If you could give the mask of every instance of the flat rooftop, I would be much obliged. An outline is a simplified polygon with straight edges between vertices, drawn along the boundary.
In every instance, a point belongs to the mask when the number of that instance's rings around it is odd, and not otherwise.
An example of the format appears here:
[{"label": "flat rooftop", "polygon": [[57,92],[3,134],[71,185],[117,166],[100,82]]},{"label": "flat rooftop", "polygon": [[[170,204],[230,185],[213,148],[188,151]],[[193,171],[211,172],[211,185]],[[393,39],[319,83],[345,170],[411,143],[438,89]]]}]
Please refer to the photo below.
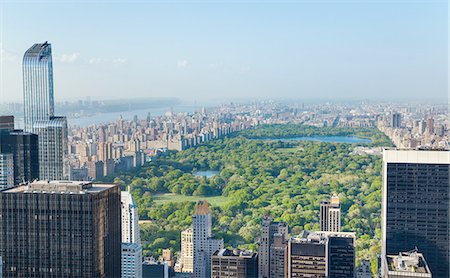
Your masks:
[{"label": "flat rooftop", "polygon": [[[422,254],[416,251],[412,251],[408,252],[401,252],[397,255],[386,255],[386,265],[390,274],[391,272],[398,273],[398,272],[405,273],[431,274],[430,270]],[[422,277],[428,277],[427,275]]]},{"label": "flat rooftop", "polygon": [[37,181],[24,185],[19,186],[2,191],[1,193],[40,193],[57,194],[55,193],[64,194],[79,194],[94,193],[103,191],[112,188],[118,185],[112,184],[93,184],[92,182],[78,181],[52,181],[40,180],[42,181]]},{"label": "flat rooftop", "polygon": [[291,238],[291,241],[295,243],[312,243],[325,244],[329,238],[334,237],[349,238],[353,238],[355,241],[355,233],[351,232],[336,232],[316,231],[303,231],[301,235],[294,237]]}]

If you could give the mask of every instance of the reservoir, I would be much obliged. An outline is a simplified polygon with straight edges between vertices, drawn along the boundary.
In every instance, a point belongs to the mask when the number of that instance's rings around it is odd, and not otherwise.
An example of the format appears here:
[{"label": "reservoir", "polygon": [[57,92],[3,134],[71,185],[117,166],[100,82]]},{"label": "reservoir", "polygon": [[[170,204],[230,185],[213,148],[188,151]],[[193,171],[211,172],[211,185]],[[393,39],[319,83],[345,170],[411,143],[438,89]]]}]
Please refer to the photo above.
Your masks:
[{"label": "reservoir", "polygon": [[276,138],[253,139],[256,140],[279,141],[310,141],[317,142],[338,143],[370,143],[371,141],[370,139],[362,138],[354,136],[302,136],[300,137]]}]

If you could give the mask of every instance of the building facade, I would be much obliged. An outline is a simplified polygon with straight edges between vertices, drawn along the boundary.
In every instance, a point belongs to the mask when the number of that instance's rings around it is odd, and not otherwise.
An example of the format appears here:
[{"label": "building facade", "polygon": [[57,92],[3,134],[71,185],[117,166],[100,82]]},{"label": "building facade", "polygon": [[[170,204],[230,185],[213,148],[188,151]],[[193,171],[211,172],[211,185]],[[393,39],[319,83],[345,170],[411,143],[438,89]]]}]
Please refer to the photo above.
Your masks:
[{"label": "building facade", "polygon": [[54,116],[54,102],[53,79],[52,51],[51,44],[46,42],[41,44],[42,43],[35,44],[26,51],[23,58],[23,80],[24,102],[24,130],[28,132],[37,133],[33,124],[38,121],[45,121]]},{"label": "building facade", "polygon": [[[389,255],[396,255],[400,252],[417,248],[427,260],[429,268],[435,277],[449,277],[450,244],[450,237],[449,199],[450,193],[450,151],[426,150],[399,150],[392,149],[383,151],[383,188],[382,211],[382,259]],[[382,266],[383,270],[387,268]]]},{"label": "building facade", "polygon": [[39,139],[39,178],[42,180],[60,180],[67,176],[68,168],[65,168],[64,159],[68,152],[67,135],[67,119],[64,117],[55,117],[54,112],[53,71],[51,45],[47,42],[40,44],[35,44],[26,51],[23,58],[23,81],[24,103],[24,113],[25,131],[32,133],[37,134]]},{"label": "building facade", "polygon": [[181,232],[181,256],[180,260],[181,266],[181,272],[190,273],[194,272],[193,271],[193,232],[192,228],[189,228]]},{"label": "building facade", "polygon": [[200,278],[211,277],[211,259],[214,252],[223,248],[223,239],[216,239],[212,238],[212,224],[211,211],[206,201],[199,201],[197,205],[195,214],[193,216],[192,231],[193,229],[193,277]]},{"label": "building facade", "polygon": [[322,201],[320,204],[320,227],[321,231],[338,232],[340,231],[341,221],[341,210],[339,198],[337,195],[333,195],[329,201]]},{"label": "building facade", "polygon": [[121,265],[121,278],[142,278],[142,247],[140,244],[132,243],[126,243],[122,242]]},{"label": "building facade", "polygon": [[226,249],[222,249],[215,252],[212,257],[212,263],[211,278],[258,278],[258,264],[257,253],[251,251],[233,250]]},{"label": "building facade", "polygon": [[11,154],[4,154],[0,153],[0,190],[1,190],[14,187],[14,166],[13,155]]},{"label": "building facade", "polygon": [[271,217],[266,216],[263,220],[262,225],[262,229],[259,247],[258,254],[259,265],[258,268],[259,273],[259,277],[269,277],[270,273],[270,248],[274,241],[274,234],[282,234],[286,239],[288,236],[288,227],[286,223],[280,222],[274,222]]},{"label": "building facade", "polygon": [[79,182],[39,181],[0,192],[0,255],[3,261],[3,277],[118,277],[121,272],[121,259],[120,188],[113,184],[95,184]]},{"label": "building facade", "polygon": [[283,278],[287,276],[287,267],[288,255],[287,253],[288,249],[287,244],[287,240],[284,234],[277,233],[273,235],[274,241],[270,248],[270,258],[269,262],[270,266],[270,271],[269,278]]},{"label": "building facade", "polygon": [[316,278],[327,277],[337,277],[341,278],[354,277],[355,273],[355,233],[331,232],[305,232],[301,237],[291,238],[288,245],[288,277],[312,277]]}]

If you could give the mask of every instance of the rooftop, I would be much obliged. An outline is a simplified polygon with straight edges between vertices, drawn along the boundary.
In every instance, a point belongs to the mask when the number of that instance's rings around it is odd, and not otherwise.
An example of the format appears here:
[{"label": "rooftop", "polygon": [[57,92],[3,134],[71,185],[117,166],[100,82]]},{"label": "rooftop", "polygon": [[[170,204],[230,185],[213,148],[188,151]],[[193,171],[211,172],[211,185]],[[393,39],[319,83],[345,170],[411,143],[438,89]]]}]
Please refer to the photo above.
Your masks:
[{"label": "rooftop", "polygon": [[309,243],[326,244],[327,240],[331,237],[351,238],[355,239],[355,233],[349,232],[335,232],[315,231],[302,231],[302,234],[298,236],[294,237],[291,238],[291,241],[295,243]]},{"label": "rooftop", "polygon": [[198,215],[203,215],[210,214],[211,212],[207,201],[199,200],[196,207],[196,211],[195,214]]},{"label": "rooftop", "polygon": [[256,254],[255,252],[248,250],[242,250],[236,249],[232,250],[228,249],[224,248],[226,249],[217,250],[214,254],[214,256],[225,257],[230,257],[249,258],[253,258]]},{"label": "rooftop", "polygon": [[52,181],[40,180],[42,181],[37,181],[24,185],[16,187],[2,191],[2,193],[46,193],[53,194],[57,193],[64,194],[64,193],[71,194],[77,194],[94,193],[103,191],[118,185],[112,184],[93,184],[92,182],[76,181]]},{"label": "rooftop", "polygon": [[427,274],[431,274],[427,264],[423,255],[416,250],[406,252],[401,252],[397,255],[386,255],[386,266],[388,267],[388,271],[391,272],[415,273]]}]

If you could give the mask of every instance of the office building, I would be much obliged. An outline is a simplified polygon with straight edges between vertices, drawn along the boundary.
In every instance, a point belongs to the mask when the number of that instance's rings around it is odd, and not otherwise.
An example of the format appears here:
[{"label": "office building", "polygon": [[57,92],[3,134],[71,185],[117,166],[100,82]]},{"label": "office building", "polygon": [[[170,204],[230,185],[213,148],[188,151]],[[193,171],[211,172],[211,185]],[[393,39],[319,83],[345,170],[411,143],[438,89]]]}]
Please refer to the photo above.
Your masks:
[{"label": "office building", "polygon": [[341,221],[341,211],[339,198],[335,193],[329,201],[322,201],[320,204],[320,227],[321,231],[338,232],[340,231]]},{"label": "office building", "polygon": [[390,127],[395,128],[400,128],[402,123],[402,118],[400,113],[392,113],[390,119]]},{"label": "office building", "polygon": [[141,244],[140,236],[139,223],[138,207],[135,202],[134,199],[129,191],[121,191],[122,217],[122,242],[129,243],[134,243]]},{"label": "office building", "polygon": [[11,154],[4,154],[0,153],[0,190],[1,190],[14,187],[14,166],[13,155]]},{"label": "office building", "polygon": [[37,134],[39,138],[39,176],[41,180],[59,180],[63,179],[68,170],[64,166],[64,159],[67,154],[67,119],[64,117],[55,117],[54,112],[53,70],[51,45],[46,42],[41,44],[35,44],[26,51],[23,58],[23,81],[24,103],[24,113],[25,131],[32,133]]},{"label": "office building", "polygon": [[140,237],[139,221],[138,212],[138,208],[130,192],[128,186],[128,190],[121,192],[121,210],[122,216],[121,220],[122,234],[122,278],[128,277],[131,278],[142,278],[142,247]]},{"label": "office building", "polygon": [[0,192],[0,255],[3,260],[3,277],[116,277],[121,271],[121,259],[120,188],[115,184],[95,184],[83,182],[59,181],[39,181]]},{"label": "office building", "polygon": [[39,148],[39,175],[41,180],[61,180],[65,178],[64,159],[67,154],[67,121],[65,117],[53,117],[47,120],[35,121],[33,126],[35,131],[38,135]]},{"label": "office building", "polygon": [[190,273],[194,272],[193,271],[193,233],[192,228],[189,228],[181,232],[181,255],[180,260],[181,268],[181,272]]},{"label": "office building", "polygon": [[[418,249],[426,259],[431,272],[436,277],[449,277],[450,235],[449,199],[450,183],[450,151],[430,150],[404,150],[388,149],[383,151],[383,185],[382,208],[382,259],[389,255],[396,255],[407,250]],[[382,270],[387,269],[383,265]]]},{"label": "office building", "polygon": [[277,233],[273,235],[274,241],[270,247],[270,257],[269,262],[270,266],[270,271],[269,278],[283,278],[287,276],[287,266],[288,256],[287,252],[288,252],[287,240],[284,234],[279,234]]},{"label": "office building", "polygon": [[350,277],[354,277],[355,273],[355,233],[331,232],[304,232],[302,236],[290,239],[288,246],[288,277],[340,277],[345,278]]},{"label": "office building", "polygon": [[[415,250],[408,252],[400,252],[396,255],[387,255],[384,259],[384,266],[385,268],[383,278],[416,278],[420,277],[425,278],[431,278],[432,274],[423,255]],[[434,277],[440,277],[439,275]]]},{"label": "office building", "polygon": [[251,251],[233,250],[226,249],[222,249],[215,252],[212,257],[212,278],[258,278],[258,264],[257,253]]},{"label": "office building", "polygon": [[206,201],[199,201],[197,204],[195,213],[193,216],[193,222],[192,226],[193,234],[193,277],[200,278],[211,277],[211,258],[214,252],[223,248],[223,239],[216,239],[212,238],[212,224],[211,211]]},{"label": "office building", "polygon": [[39,178],[38,136],[35,134],[14,129],[14,117],[10,116],[0,116],[0,121],[2,128],[0,128],[0,154],[13,154],[14,180],[13,183],[16,185],[23,183],[31,182]]},{"label": "office building", "polygon": [[142,278],[142,248],[141,244],[132,243],[128,243],[122,242],[121,265],[121,278]]},{"label": "office building", "polygon": [[34,126],[33,126],[35,122],[48,120],[54,116],[54,103],[53,80],[53,76],[52,53],[51,44],[46,42],[41,44],[35,44],[26,51],[23,58],[23,80],[24,102],[24,117],[25,131],[33,133],[37,133]]},{"label": "office building", "polygon": [[371,265],[370,261],[366,260],[362,260],[361,263],[361,264],[356,270],[356,278],[373,278],[373,274],[371,270]]},{"label": "office building", "polygon": [[259,267],[258,265],[259,277],[269,277],[270,273],[270,246],[274,243],[274,234],[282,234],[286,239],[288,236],[288,227],[286,223],[280,222],[274,222],[271,217],[266,216],[263,220],[262,225],[262,231],[261,236],[258,253]]}]

